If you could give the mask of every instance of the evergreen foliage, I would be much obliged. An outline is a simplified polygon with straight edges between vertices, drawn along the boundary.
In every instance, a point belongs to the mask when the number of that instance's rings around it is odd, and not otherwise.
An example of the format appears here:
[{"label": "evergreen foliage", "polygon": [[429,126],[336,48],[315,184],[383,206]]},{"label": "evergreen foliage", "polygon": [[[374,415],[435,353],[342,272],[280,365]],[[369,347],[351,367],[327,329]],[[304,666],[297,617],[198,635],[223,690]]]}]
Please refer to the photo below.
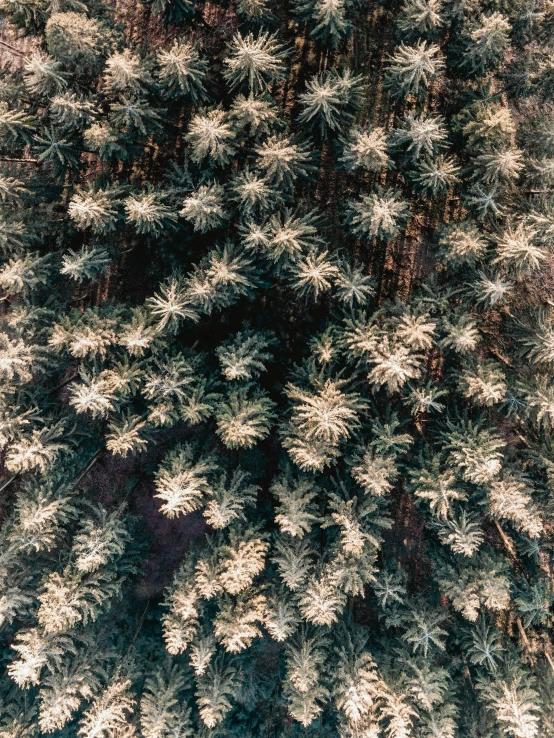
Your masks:
[{"label": "evergreen foliage", "polygon": [[209,2],[148,0],[139,5],[0,0],[3,33],[0,48],[0,729],[1,738],[337,738],[551,738],[554,734],[554,442],[554,304],[551,299],[554,222],[553,6],[549,0],[318,0]]}]

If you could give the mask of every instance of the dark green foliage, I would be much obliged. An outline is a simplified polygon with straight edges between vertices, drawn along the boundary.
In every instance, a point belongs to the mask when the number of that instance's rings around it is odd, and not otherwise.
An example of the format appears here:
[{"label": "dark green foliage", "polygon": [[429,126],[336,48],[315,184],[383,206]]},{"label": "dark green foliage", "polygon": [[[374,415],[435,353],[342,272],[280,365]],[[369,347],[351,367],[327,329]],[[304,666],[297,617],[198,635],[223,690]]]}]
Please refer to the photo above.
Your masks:
[{"label": "dark green foliage", "polygon": [[146,4],[151,6],[155,15],[159,17],[161,21],[170,24],[177,24],[188,18],[194,14],[195,4],[194,0],[145,0]]}]

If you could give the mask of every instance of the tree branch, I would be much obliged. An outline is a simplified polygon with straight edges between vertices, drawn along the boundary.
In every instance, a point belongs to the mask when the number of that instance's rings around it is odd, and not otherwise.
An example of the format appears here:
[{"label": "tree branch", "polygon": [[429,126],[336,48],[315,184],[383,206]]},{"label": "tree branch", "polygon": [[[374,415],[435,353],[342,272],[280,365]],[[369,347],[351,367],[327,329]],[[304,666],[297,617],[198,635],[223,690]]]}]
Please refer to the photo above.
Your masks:
[{"label": "tree branch", "polygon": [[[520,617],[516,617],[516,622],[520,635],[524,643],[527,652],[531,654],[531,645],[528,639],[522,624]],[[545,646],[543,650],[544,655],[549,664],[552,671],[554,674],[554,662],[550,654]]]},{"label": "tree branch", "polygon": [[0,157],[0,161],[4,162],[21,163],[29,163],[39,165],[40,163],[38,159],[21,158]]},{"label": "tree branch", "polygon": [[526,649],[529,654],[531,651],[531,646],[528,639],[522,624],[520,617],[516,617],[516,622],[520,635],[524,643]]},{"label": "tree branch", "polygon": [[26,53],[2,40],[0,40],[0,46],[1,46],[7,49],[13,53],[20,56],[20,57],[27,58],[28,56]]},{"label": "tree branch", "polygon": [[514,368],[513,364],[495,349],[490,347],[488,349],[490,353],[494,356],[506,366],[512,369]]},{"label": "tree branch", "polygon": [[128,647],[127,654],[129,654],[141,630],[144,623],[145,618],[150,602],[150,598],[148,598],[146,605],[143,611],[132,639]]},{"label": "tree branch", "polygon": [[0,492],[2,492],[10,486],[19,476],[19,474],[16,474],[10,478],[1,488],[0,486]]},{"label": "tree branch", "polygon": [[102,449],[98,449],[87,466],[74,483],[73,482],[72,488],[75,489],[85,476],[95,464],[99,457],[102,452]]},{"label": "tree branch", "polygon": [[55,393],[73,381],[79,376],[78,372],[75,372],[75,373],[71,375],[51,390],[49,394],[53,394]]},{"label": "tree branch", "polygon": [[495,518],[493,521],[501,538],[504,545],[511,556],[515,558],[515,551],[513,542],[505,533],[502,529],[499,523]]}]

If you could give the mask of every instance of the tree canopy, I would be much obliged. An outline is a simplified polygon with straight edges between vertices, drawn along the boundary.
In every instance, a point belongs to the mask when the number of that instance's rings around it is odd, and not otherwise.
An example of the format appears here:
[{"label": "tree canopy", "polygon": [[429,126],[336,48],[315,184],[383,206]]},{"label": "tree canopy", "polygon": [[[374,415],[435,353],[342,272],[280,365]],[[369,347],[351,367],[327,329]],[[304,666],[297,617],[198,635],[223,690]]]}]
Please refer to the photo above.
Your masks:
[{"label": "tree canopy", "polygon": [[554,383],[553,239],[554,235],[554,7],[550,0],[165,0],[58,2],[1,0],[0,79],[0,609],[0,738],[125,738],[548,738],[554,736]]}]

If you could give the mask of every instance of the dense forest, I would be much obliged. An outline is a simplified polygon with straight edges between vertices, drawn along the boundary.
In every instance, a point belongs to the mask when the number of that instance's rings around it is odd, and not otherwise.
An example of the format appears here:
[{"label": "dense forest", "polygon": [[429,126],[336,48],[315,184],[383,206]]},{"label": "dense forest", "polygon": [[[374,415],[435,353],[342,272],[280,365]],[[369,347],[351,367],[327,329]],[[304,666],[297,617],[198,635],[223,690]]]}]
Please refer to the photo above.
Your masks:
[{"label": "dense forest", "polygon": [[554,738],[554,119],[554,1],[544,0],[0,0],[0,738],[503,738]]}]

